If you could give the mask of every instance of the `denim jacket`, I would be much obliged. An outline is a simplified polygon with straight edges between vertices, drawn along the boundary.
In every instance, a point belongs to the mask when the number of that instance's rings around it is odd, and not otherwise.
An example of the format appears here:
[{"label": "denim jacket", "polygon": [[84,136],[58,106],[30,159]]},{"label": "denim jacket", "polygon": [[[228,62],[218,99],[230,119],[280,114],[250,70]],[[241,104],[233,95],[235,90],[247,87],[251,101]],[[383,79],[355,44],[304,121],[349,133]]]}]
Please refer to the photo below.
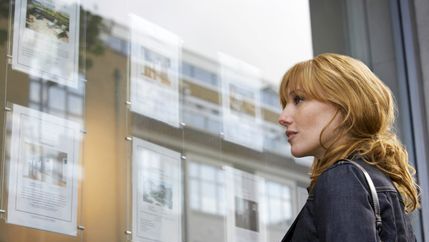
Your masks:
[{"label": "denim jacket", "polygon": [[305,204],[292,226],[284,237],[282,242],[372,242],[405,242],[416,241],[410,222],[409,216],[404,213],[404,205],[401,197],[389,178],[376,168],[359,159],[354,160],[365,168],[374,182],[379,199],[382,221],[381,239],[376,230],[375,215],[371,203],[371,196],[363,174],[357,167],[348,163],[336,163],[320,175]]}]

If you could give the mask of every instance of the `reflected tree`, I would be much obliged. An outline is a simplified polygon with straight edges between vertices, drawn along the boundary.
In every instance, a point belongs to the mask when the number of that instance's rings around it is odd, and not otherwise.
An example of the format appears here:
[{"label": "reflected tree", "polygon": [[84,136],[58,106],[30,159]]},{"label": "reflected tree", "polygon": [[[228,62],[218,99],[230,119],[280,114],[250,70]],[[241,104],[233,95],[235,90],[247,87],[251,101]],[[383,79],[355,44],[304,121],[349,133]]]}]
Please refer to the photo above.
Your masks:
[{"label": "reflected tree", "polygon": [[[3,22],[3,20],[8,18],[9,10],[9,1],[5,0],[4,1],[0,1],[0,21]],[[0,24],[0,46],[2,46],[6,43],[7,39],[7,26],[1,26]]]},{"label": "reflected tree", "polygon": [[107,28],[103,21],[103,19],[100,15],[93,14],[89,11],[85,10],[81,6],[80,13],[81,18],[80,25],[80,38],[81,42],[80,47],[80,67],[86,67],[86,69],[91,69],[93,62],[90,56],[92,55],[95,56],[102,55],[105,50],[104,44],[99,37],[101,32]]}]

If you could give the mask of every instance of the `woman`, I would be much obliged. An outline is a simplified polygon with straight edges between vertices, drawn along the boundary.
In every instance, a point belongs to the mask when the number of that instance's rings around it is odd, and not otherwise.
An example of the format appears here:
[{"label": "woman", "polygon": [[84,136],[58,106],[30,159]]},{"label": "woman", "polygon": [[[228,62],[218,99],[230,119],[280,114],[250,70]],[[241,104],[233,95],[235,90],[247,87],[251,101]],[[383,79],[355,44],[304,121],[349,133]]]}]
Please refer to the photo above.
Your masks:
[{"label": "woman", "polygon": [[[406,150],[393,132],[394,112],[395,108],[391,92],[363,63],[350,57],[334,54],[322,54],[313,59],[296,64],[284,75],[280,88],[280,95],[283,109],[278,122],[285,127],[292,154],[296,157],[315,156],[311,169],[311,181],[308,200],[288,232],[282,241],[314,241],[335,242],[416,241],[407,214],[419,207],[419,198],[416,184],[413,178],[415,171],[408,163]],[[347,158],[353,160],[366,169],[376,187],[380,205],[382,222],[381,231],[377,232],[370,191],[363,173],[355,165],[338,161]]]}]

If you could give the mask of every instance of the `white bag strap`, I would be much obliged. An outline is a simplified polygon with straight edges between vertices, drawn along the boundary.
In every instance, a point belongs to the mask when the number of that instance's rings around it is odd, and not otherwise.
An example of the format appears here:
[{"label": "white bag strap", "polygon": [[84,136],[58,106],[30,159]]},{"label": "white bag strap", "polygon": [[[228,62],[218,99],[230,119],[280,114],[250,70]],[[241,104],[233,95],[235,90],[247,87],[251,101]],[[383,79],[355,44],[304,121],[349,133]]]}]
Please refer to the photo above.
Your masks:
[{"label": "white bag strap", "polygon": [[378,195],[374,184],[371,178],[366,170],[361,165],[356,162],[352,160],[346,159],[338,161],[340,164],[349,163],[355,166],[361,170],[364,175],[365,178],[370,190],[370,194],[372,198],[372,203],[375,216],[376,220],[376,228],[379,235],[380,237],[381,233],[382,225],[382,221],[380,213],[380,207]]}]

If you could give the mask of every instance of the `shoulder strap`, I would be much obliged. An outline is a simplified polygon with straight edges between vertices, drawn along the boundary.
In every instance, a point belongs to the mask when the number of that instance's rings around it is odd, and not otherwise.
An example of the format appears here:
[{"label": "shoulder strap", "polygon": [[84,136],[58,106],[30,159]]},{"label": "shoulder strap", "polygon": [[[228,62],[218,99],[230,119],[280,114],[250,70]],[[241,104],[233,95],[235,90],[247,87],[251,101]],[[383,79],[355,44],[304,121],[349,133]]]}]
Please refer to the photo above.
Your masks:
[{"label": "shoulder strap", "polygon": [[377,192],[374,184],[371,178],[366,170],[361,165],[356,162],[352,160],[346,159],[338,161],[340,164],[349,163],[360,169],[364,175],[365,178],[370,190],[370,192],[372,199],[372,203],[375,216],[376,220],[376,228],[379,235],[381,234],[382,224],[382,222],[380,212],[380,206]]}]

